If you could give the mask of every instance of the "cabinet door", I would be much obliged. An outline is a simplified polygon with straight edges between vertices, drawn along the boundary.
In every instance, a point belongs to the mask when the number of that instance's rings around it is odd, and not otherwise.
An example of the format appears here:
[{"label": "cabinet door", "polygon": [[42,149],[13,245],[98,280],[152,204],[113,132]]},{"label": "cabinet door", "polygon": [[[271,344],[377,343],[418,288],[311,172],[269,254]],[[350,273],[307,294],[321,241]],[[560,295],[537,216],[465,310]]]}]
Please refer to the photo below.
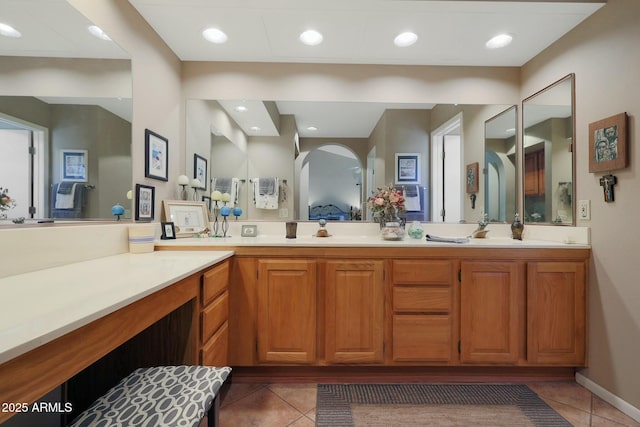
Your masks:
[{"label": "cabinet door", "polygon": [[545,191],[545,167],[544,150],[540,150],[525,154],[524,165],[525,166],[524,187],[525,195],[544,195]]},{"label": "cabinet door", "polygon": [[260,260],[258,266],[258,358],[258,362],[310,363],[316,360],[316,261],[306,260]]},{"label": "cabinet door", "polygon": [[534,262],[528,264],[527,295],[527,314],[528,318],[527,331],[527,360],[532,363],[579,365],[584,365],[586,361],[585,351],[586,331],[586,305],[585,264],[581,262]]},{"label": "cabinet door", "polygon": [[331,363],[383,363],[383,338],[384,307],[383,260],[364,261],[326,261],[326,308],[325,351],[327,361]]},{"label": "cabinet door", "polygon": [[514,363],[518,362],[520,342],[524,342],[524,324],[522,318],[524,311],[524,264],[515,262],[466,261],[461,263],[461,336],[460,355],[462,363]]}]

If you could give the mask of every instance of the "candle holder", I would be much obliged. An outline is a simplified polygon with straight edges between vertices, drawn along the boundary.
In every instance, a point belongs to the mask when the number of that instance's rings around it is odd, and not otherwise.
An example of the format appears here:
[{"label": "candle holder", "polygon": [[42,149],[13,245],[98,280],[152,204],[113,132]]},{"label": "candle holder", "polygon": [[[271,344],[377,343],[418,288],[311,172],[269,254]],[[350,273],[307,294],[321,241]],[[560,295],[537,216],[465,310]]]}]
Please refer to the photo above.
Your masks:
[{"label": "candle holder", "polygon": [[221,206],[219,204],[222,198],[222,195],[220,191],[214,190],[211,194],[212,205],[213,217],[213,223],[212,225],[213,229],[213,233],[212,237],[220,237],[219,233],[220,227],[219,217],[220,213]]},{"label": "candle holder", "polygon": [[221,206],[220,213],[223,219],[222,222],[222,229],[223,235],[220,237],[231,237],[226,235],[229,227],[229,224],[227,219],[228,217],[231,213],[231,208],[228,206],[226,206],[226,202],[223,202],[225,206]]}]

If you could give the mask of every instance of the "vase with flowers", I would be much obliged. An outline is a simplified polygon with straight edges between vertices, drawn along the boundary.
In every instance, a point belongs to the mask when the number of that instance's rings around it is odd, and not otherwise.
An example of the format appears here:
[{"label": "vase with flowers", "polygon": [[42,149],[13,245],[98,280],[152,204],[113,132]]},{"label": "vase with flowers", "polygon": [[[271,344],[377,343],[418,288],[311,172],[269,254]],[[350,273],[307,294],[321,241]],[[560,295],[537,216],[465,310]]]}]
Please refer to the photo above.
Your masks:
[{"label": "vase with flowers", "polygon": [[8,195],[8,189],[0,187],[0,219],[6,219],[7,215],[5,212],[15,207],[16,205],[15,201]]},{"label": "vase with flowers", "polygon": [[[402,226],[402,221],[399,216],[405,212],[405,200],[401,191],[396,189],[391,185],[380,188],[371,196],[367,200],[367,205],[371,211],[374,219],[379,222],[383,238],[393,240],[401,240],[404,234],[404,230]],[[385,233],[388,229],[394,232]]]}]

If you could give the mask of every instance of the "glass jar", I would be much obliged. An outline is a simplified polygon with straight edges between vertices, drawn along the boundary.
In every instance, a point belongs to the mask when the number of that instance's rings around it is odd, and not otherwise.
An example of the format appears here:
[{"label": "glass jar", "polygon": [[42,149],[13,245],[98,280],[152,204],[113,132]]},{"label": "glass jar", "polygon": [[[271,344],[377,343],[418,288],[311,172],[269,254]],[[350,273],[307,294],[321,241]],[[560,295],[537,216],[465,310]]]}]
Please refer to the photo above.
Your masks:
[{"label": "glass jar", "polygon": [[386,222],[382,228],[381,234],[384,240],[403,240],[404,236],[404,230],[399,222]]},{"label": "glass jar", "polygon": [[424,234],[424,230],[421,223],[418,221],[413,221],[409,227],[408,229],[408,233],[409,237],[415,239],[419,239],[423,238]]}]

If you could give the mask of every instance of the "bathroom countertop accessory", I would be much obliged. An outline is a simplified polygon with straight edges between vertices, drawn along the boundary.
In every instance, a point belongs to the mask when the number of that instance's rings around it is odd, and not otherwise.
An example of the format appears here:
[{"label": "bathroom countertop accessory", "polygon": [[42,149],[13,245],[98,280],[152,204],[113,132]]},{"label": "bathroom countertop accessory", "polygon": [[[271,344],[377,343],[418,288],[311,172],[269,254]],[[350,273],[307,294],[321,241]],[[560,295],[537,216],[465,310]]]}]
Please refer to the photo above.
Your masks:
[{"label": "bathroom countertop accessory", "polygon": [[514,220],[511,226],[512,236],[512,238],[518,240],[522,240],[522,236],[524,228],[524,226],[519,217],[519,216],[518,212],[517,214],[516,212]]},{"label": "bathroom countertop accessory", "polygon": [[326,225],[327,221],[324,219],[320,219],[319,222],[320,227],[315,236],[318,237],[329,237],[330,235],[328,232],[327,228],[326,230]]},{"label": "bathroom countertop accessory", "polygon": [[478,227],[472,233],[470,237],[477,238],[485,238],[487,233],[491,230],[486,230],[486,226],[488,225],[488,215],[485,213],[482,219],[478,221]]}]

